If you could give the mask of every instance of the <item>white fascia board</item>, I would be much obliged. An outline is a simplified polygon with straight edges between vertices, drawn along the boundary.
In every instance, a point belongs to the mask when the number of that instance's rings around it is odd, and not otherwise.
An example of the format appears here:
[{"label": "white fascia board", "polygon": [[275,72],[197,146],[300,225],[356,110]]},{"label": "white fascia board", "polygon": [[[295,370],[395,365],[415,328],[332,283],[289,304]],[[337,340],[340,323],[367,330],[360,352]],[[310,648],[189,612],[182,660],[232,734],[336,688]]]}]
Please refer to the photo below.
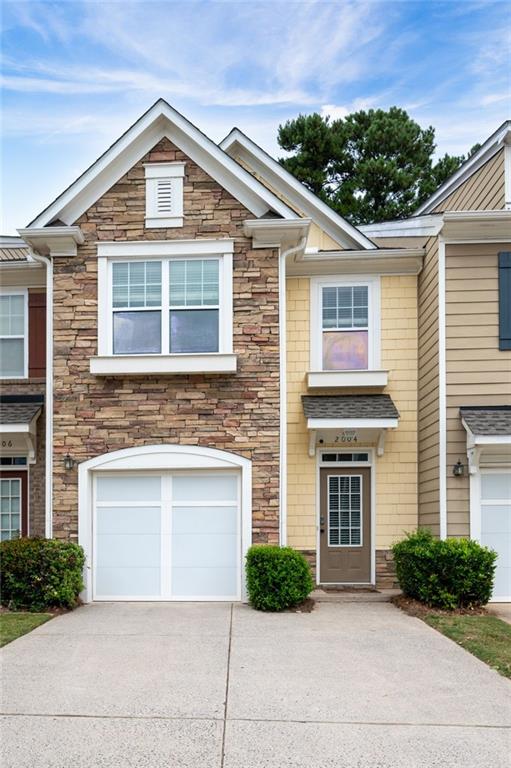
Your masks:
[{"label": "white fascia board", "polygon": [[439,232],[442,226],[443,222],[442,214],[427,214],[422,216],[416,216],[406,219],[383,222],[365,225],[361,225],[359,228],[363,233],[371,237],[425,237],[436,236]]},{"label": "white fascia board", "polygon": [[398,428],[398,418],[345,418],[341,419],[329,418],[307,418],[307,428],[310,430],[333,429],[377,429]]},{"label": "white fascia board", "polygon": [[233,354],[211,353],[202,354],[162,355],[110,355],[90,357],[90,373],[99,376],[120,376],[124,375],[137,376],[145,376],[155,374],[184,374],[188,375],[209,373],[214,374],[235,374],[237,369],[237,356]]},{"label": "white fascia board", "polygon": [[208,255],[234,253],[234,239],[219,239],[179,240],[147,241],[102,241],[97,244],[97,251],[98,257],[112,258],[137,257],[154,257],[159,258],[169,256]]},{"label": "white fascia board", "polygon": [[511,210],[503,210],[475,211],[450,211],[443,214],[444,223],[441,233],[445,241],[450,243],[477,242],[505,242],[511,238]]},{"label": "white fascia board", "polygon": [[335,212],[300,182],[282,166],[238,129],[234,128],[219,146],[228,154],[243,161],[274,188],[280,191],[285,198],[311,219],[327,234],[342,246],[351,248],[357,246],[368,249],[373,249],[377,247],[369,238]]},{"label": "white fascia board", "polygon": [[511,445],[511,435],[473,435],[473,443],[476,445],[484,445],[488,446],[495,445]]},{"label": "white fascia board", "polygon": [[44,227],[57,218],[71,225],[159,141],[165,136],[178,147],[256,216],[262,216],[270,209],[287,219],[295,216],[294,212],[260,182],[236,162],[204,134],[161,98],[140,118],[97,160],[51,204],[30,223],[29,227]]},{"label": "white fascia board", "polygon": [[254,248],[285,247],[296,244],[307,235],[310,226],[311,220],[302,218],[295,218],[291,220],[275,219],[265,219],[245,220],[243,224],[243,230],[245,235],[252,238]]},{"label": "white fascia board", "polygon": [[84,236],[79,226],[54,226],[56,227],[20,228],[18,231],[25,241],[35,252],[45,256],[56,256],[71,257],[76,256],[78,245],[83,244],[84,240]]},{"label": "white fascia board", "polygon": [[422,247],[410,249],[388,249],[353,251],[326,251],[299,255],[295,257],[293,262],[289,263],[287,269],[289,275],[298,276],[302,275],[341,274],[418,274],[422,270],[425,251]]},{"label": "white fascia board", "polygon": [[308,389],[321,388],[356,387],[383,387],[387,386],[388,380],[388,371],[384,370],[349,370],[345,371],[317,371],[308,373]]},{"label": "white fascia board", "polygon": [[428,213],[455,190],[498,152],[505,144],[509,142],[511,133],[511,121],[508,120],[493,133],[474,155],[473,155],[432,194],[417,210],[417,215]]}]

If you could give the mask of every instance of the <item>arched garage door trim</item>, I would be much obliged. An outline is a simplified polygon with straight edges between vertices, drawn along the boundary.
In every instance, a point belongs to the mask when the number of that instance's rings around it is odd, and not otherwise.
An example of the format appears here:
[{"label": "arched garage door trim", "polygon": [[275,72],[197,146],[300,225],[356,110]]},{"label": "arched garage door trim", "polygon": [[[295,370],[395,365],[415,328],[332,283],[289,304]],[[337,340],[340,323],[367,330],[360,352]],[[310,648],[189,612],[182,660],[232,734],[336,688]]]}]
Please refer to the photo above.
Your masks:
[{"label": "arched garage door trim", "polygon": [[[84,602],[89,602],[92,598],[92,542],[93,538],[92,523],[92,483],[94,473],[117,471],[122,472],[146,470],[187,470],[236,469],[241,472],[241,548],[243,563],[252,539],[252,482],[251,461],[236,454],[220,450],[196,446],[168,445],[137,446],[136,447],[103,454],[80,464],[78,471],[78,485],[79,501],[78,506],[79,524],[78,528],[79,542],[84,549],[86,561],[84,577],[85,589],[81,596]],[[244,570],[242,566],[242,600],[246,599]]]}]

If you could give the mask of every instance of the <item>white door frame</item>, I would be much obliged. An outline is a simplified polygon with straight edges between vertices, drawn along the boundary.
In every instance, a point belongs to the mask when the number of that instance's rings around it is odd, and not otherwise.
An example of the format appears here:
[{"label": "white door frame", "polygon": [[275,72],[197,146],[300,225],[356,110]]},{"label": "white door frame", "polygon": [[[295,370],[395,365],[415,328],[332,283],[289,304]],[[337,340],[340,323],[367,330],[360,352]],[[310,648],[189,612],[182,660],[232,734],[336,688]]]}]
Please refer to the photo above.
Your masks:
[{"label": "white door frame", "polygon": [[83,602],[90,602],[93,598],[92,583],[94,550],[93,543],[93,512],[94,508],[93,489],[93,480],[95,472],[132,472],[196,470],[227,469],[240,471],[241,477],[240,508],[241,521],[241,600],[247,600],[244,565],[245,555],[252,542],[252,469],[250,460],[230,452],[197,446],[167,445],[149,445],[121,450],[101,455],[80,464],[78,470],[78,539],[85,552],[84,583],[85,587],[81,595]]},{"label": "white door frame", "polygon": [[[320,472],[321,468],[338,468],[340,473],[345,468],[365,467],[370,469],[370,487],[371,509],[370,523],[371,529],[371,543],[370,547],[371,567],[370,586],[375,586],[376,558],[376,549],[375,545],[376,539],[376,480],[375,453],[374,448],[361,446],[357,446],[352,448],[324,447],[317,451],[316,460],[316,547],[316,585],[321,584],[320,573],[320,527],[321,505]],[[324,462],[322,456],[326,453],[368,453],[368,462],[352,462],[346,463]],[[343,585],[350,586],[348,582],[342,582]],[[360,586],[364,586],[364,583],[356,583]]]}]

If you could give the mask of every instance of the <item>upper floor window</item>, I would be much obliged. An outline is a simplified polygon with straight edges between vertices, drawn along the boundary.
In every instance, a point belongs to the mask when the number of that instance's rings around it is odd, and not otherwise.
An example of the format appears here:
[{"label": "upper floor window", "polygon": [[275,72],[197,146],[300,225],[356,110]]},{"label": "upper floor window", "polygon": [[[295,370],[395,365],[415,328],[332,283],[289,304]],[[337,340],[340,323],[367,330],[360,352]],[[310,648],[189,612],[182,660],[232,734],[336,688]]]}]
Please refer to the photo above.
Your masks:
[{"label": "upper floor window", "polygon": [[10,290],[0,293],[0,378],[26,378],[28,366],[28,346],[27,341],[28,331],[27,290]]},{"label": "upper floor window", "polygon": [[113,354],[149,354],[204,353],[219,352],[220,281],[220,258],[190,258],[141,261],[112,262],[112,322]]},{"label": "upper floor window", "polygon": [[183,185],[185,162],[168,162],[166,163],[149,163],[145,165],[146,191],[146,227],[151,228],[183,227]]},{"label": "upper floor window", "polygon": [[236,357],[233,353],[233,285],[232,266],[234,245],[233,240],[181,240],[98,243],[98,356],[91,359],[91,372],[101,375],[167,373],[232,373],[236,371]]},{"label": "upper floor window", "polygon": [[379,366],[379,280],[375,278],[367,278],[363,280],[331,278],[312,278],[312,310],[311,365],[314,371],[356,371],[373,370]]}]

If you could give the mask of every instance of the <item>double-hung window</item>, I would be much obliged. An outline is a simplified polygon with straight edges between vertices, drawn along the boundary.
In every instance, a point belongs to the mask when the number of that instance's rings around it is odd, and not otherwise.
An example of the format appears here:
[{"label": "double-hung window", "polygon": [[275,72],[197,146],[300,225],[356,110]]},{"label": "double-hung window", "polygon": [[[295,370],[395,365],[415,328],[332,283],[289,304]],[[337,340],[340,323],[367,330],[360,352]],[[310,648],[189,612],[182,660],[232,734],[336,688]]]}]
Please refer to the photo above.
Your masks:
[{"label": "double-hung window", "polygon": [[312,325],[313,333],[311,337],[311,367],[313,371],[334,372],[373,371],[379,366],[379,279],[371,277],[362,279],[312,278]]},{"label": "double-hung window", "polygon": [[28,360],[27,331],[28,325],[27,294],[25,290],[18,291],[11,290],[0,292],[0,378],[23,378],[27,377]]},{"label": "double-hung window", "polygon": [[91,371],[96,374],[191,373],[232,373],[236,371],[236,357],[233,353],[232,265],[234,244],[232,240],[204,240],[187,240],[99,243],[98,248],[98,356],[91,359]]},{"label": "double-hung window", "polygon": [[112,335],[114,355],[131,354],[184,354],[219,352],[219,313],[220,307],[219,258],[192,258],[182,259],[112,262]]}]

